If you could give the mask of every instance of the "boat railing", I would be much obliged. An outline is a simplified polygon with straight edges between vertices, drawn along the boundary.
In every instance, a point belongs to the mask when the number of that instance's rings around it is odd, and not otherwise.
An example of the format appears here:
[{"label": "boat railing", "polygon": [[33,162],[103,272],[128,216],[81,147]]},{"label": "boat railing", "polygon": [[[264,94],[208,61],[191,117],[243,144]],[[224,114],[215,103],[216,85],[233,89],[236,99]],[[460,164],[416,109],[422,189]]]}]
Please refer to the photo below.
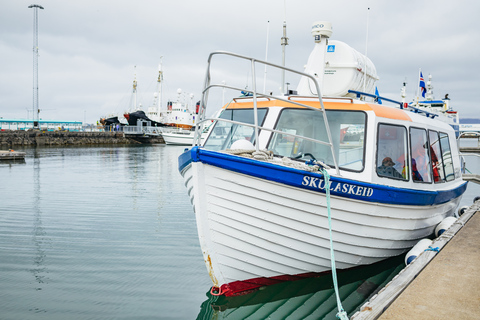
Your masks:
[{"label": "boat railing", "polygon": [[124,134],[129,135],[137,135],[141,134],[146,135],[160,135],[161,131],[160,127],[146,126],[124,126],[119,128],[119,130],[124,132]]},{"label": "boat railing", "polygon": [[399,105],[400,109],[406,109],[412,111],[412,112],[425,115],[428,118],[432,118],[432,119],[438,116],[438,114],[432,113],[402,102],[391,99],[374,94],[367,93],[353,90],[348,90],[349,93],[357,94],[356,95],[358,99],[362,96],[370,97],[375,99],[377,102],[378,100],[390,102]]},{"label": "boat railing", "polygon": [[[328,100],[340,100],[344,101],[346,100],[353,104],[354,103],[354,99],[350,97],[332,97],[324,96],[322,97],[323,101]],[[313,100],[311,99],[315,97],[309,96],[299,96],[295,95],[297,96],[289,96],[288,100],[292,100],[294,99],[298,100],[302,99],[306,99]]]},{"label": "boat railing", "polygon": [[[271,99],[272,96],[256,91],[256,64],[268,66],[305,77],[309,78],[315,86],[318,93],[321,93],[319,85],[317,81],[312,75],[268,62],[230,52],[220,51],[209,54],[208,63],[204,86],[202,93],[199,116],[197,123],[194,140],[194,145],[201,145],[201,125],[204,121],[213,120],[229,122],[251,127],[254,127],[255,145],[256,151],[259,152],[259,130],[265,130],[288,136],[297,137],[329,146],[331,151],[332,157],[337,174],[339,174],[339,169],[332,138],[327,117],[322,99],[321,94],[316,97],[315,102],[318,99],[321,108],[317,108],[291,99],[289,97],[285,98],[277,96],[274,99],[315,111],[323,114],[325,129],[327,134],[328,142],[284,132],[259,126],[258,121],[258,116],[257,101],[259,97],[264,98]],[[209,93],[211,88],[220,88],[229,89],[249,94],[249,98],[253,99],[254,119],[254,123],[251,124],[218,118],[213,118],[206,119],[206,109]],[[219,55],[225,55],[249,61],[251,69],[252,90],[226,85],[225,83],[215,84],[211,84],[211,70],[213,57]]]}]

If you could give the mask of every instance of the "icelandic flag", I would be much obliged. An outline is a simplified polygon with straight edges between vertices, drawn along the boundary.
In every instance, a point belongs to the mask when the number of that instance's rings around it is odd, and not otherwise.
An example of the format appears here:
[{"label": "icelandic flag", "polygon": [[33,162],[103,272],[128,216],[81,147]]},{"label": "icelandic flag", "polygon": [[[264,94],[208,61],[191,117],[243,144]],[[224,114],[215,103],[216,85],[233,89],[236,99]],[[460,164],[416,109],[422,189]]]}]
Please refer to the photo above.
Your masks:
[{"label": "icelandic flag", "polygon": [[422,97],[425,98],[426,91],[426,87],[422,72],[420,72],[420,78],[419,85],[421,92]]},{"label": "icelandic flag", "polygon": [[379,94],[378,89],[379,88],[375,87],[375,93],[376,97],[375,100],[376,100],[378,104],[382,104],[382,102],[380,98],[379,99]]}]

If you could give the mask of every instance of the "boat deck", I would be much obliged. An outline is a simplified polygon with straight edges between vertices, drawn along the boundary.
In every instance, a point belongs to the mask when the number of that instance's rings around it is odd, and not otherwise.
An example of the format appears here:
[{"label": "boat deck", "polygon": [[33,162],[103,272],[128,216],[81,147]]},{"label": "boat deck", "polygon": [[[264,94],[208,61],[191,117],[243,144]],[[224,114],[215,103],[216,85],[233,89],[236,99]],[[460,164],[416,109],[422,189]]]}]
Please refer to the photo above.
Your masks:
[{"label": "boat deck", "polygon": [[0,160],[19,160],[24,159],[26,154],[25,152],[21,152],[10,150],[0,150]]},{"label": "boat deck", "polygon": [[411,264],[400,273],[394,280],[362,307],[360,312],[353,315],[351,319],[376,319],[385,320],[408,319],[480,319],[480,240],[480,214],[476,214],[480,209],[480,200],[468,209],[456,223],[435,242],[432,247],[441,247],[438,253],[432,251],[424,252]]}]

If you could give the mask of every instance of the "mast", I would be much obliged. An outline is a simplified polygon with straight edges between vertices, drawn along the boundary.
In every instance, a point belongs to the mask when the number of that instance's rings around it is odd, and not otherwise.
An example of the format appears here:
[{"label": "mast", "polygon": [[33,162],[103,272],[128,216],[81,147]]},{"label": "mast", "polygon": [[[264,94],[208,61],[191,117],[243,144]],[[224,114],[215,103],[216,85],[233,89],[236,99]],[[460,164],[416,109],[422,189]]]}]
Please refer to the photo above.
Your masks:
[{"label": "mast", "polygon": [[406,101],[406,87],[407,83],[406,78],[404,82],[403,81],[403,86],[401,90],[402,104],[402,109],[404,105],[405,107]]},{"label": "mast", "polygon": [[38,9],[45,9],[39,5],[33,4],[27,8],[34,8],[33,26],[34,24],[33,37],[33,128],[38,128],[39,126],[38,121],[39,123],[39,95],[38,72],[38,59],[39,55],[38,50]]},{"label": "mast", "polygon": [[[283,37],[281,38],[282,54],[282,66],[285,67],[285,48],[287,44],[288,46],[288,39],[286,33],[286,0],[284,2],[284,13],[283,32]],[[285,94],[285,70],[282,70],[282,79],[281,88],[282,94]]]},{"label": "mast", "polygon": [[133,89],[134,103],[133,108],[134,106],[134,111],[136,110],[137,102],[137,88],[136,71],[136,66],[134,66],[134,74]]},{"label": "mast", "polygon": [[[265,61],[268,61],[268,52],[269,34],[269,21],[267,21],[267,31],[266,42],[266,46]],[[266,94],[266,83],[267,69],[267,65],[265,64],[264,78],[264,82],[263,93]]]},{"label": "mast", "polygon": [[[281,38],[282,54],[282,66],[285,67],[285,48],[287,44],[288,46],[288,39],[286,35],[286,20],[284,20],[283,27],[283,37]],[[282,81],[281,88],[282,94],[285,94],[285,70],[282,70]]]},{"label": "mast", "polygon": [[419,102],[419,97],[420,93],[421,89],[420,91],[421,79],[422,78],[421,75],[422,75],[421,68],[419,68],[418,77],[418,84],[416,90],[416,99],[415,104],[418,108]]},{"label": "mast", "polygon": [[163,56],[160,57],[159,72],[157,80],[158,92],[157,108],[158,112],[157,114],[160,116],[161,109],[162,89],[163,74],[162,65],[162,60]]},{"label": "mast", "polygon": [[427,83],[426,84],[426,99],[427,101],[431,101],[435,98],[433,98],[433,93],[432,78],[431,74],[429,74]]},{"label": "mast", "polygon": [[366,92],[366,88],[367,70],[367,57],[368,41],[369,23],[369,14],[370,8],[368,8],[367,13],[367,20],[366,35],[365,54],[364,76],[364,80],[363,91]]}]

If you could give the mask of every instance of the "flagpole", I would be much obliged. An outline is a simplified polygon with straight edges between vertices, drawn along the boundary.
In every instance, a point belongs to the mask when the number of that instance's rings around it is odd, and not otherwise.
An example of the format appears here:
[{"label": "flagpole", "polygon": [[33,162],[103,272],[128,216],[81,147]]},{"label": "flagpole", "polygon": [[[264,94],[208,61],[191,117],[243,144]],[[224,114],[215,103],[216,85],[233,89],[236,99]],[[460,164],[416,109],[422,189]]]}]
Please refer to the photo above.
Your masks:
[{"label": "flagpole", "polygon": [[416,89],[416,105],[418,106],[419,101],[420,81],[421,68],[419,68],[418,77],[418,85]]}]

